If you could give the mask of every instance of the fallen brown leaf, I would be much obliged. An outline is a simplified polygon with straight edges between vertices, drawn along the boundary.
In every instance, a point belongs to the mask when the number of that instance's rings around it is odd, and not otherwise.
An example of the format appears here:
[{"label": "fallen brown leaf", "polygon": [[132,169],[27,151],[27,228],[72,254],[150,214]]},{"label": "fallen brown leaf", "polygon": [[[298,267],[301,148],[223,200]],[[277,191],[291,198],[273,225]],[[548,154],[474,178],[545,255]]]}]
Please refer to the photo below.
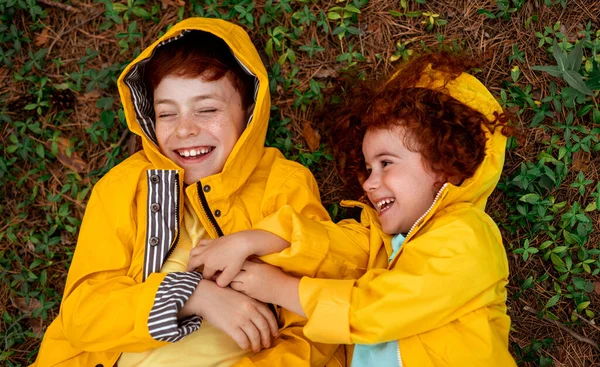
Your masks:
[{"label": "fallen brown leaf", "polygon": [[583,151],[578,151],[573,154],[573,162],[572,166],[574,171],[582,171],[587,172],[589,168],[591,159],[591,154]]},{"label": "fallen brown leaf", "polygon": [[[67,151],[72,145],[68,139],[64,138],[57,138],[58,153],[57,157],[62,164],[75,171],[79,173],[85,170],[88,164],[82,159],[79,156],[76,152],[72,152],[70,157],[67,155]],[[47,141],[46,145],[49,150],[52,146],[52,141]]]},{"label": "fallen brown leaf", "polygon": [[43,321],[40,317],[36,319],[28,319],[28,323],[30,326],[32,330],[38,338],[41,338],[43,333]]},{"label": "fallen brown leaf", "polygon": [[337,77],[338,75],[337,71],[331,68],[324,67],[320,69],[314,74],[314,78],[318,79],[332,77]]},{"label": "fallen brown leaf", "polygon": [[320,135],[318,131],[314,130],[310,124],[311,123],[305,123],[303,129],[302,135],[306,141],[311,152],[313,152],[319,148],[321,139]]},{"label": "fallen brown leaf", "polygon": [[30,298],[30,302],[28,305],[25,298],[21,298],[13,299],[11,297],[11,301],[14,307],[15,307],[22,313],[26,315],[29,315],[33,313],[33,311],[37,309],[42,307],[40,301],[34,298]]},{"label": "fallen brown leaf", "polygon": [[35,45],[39,47],[44,46],[48,41],[49,37],[47,28],[44,28],[40,33],[35,36]]},{"label": "fallen brown leaf", "polygon": [[163,10],[168,8],[170,6],[177,7],[181,7],[185,6],[185,1],[181,0],[161,0],[162,6],[161,6]]},{"label": "fallen brown leaf", "polygon": [[592,283],[594,284],[594,292],[599,295],[600,295],[600,282],[596,282]]}]

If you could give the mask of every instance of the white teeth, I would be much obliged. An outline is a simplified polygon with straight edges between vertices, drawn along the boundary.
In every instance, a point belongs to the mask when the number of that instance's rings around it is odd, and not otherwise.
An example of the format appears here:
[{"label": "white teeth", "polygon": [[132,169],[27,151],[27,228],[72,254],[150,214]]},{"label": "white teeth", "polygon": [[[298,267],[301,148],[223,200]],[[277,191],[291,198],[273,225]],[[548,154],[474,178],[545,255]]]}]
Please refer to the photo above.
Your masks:
[{"label": "white teeth", "polygon": [[203,155],[208,153],[213,149],[211,148],[204,148],[200,149],[196,149],[182,150],[177,151],[180,156],[185,157],[194,157],[199,155]]},{"label": "white teeth", "polygon": [[395,202],[395,199],[391,198],[386,198],[388,199],[384,199],[376,203],[377,208],[380,210],[386,205],[391,203]]}]

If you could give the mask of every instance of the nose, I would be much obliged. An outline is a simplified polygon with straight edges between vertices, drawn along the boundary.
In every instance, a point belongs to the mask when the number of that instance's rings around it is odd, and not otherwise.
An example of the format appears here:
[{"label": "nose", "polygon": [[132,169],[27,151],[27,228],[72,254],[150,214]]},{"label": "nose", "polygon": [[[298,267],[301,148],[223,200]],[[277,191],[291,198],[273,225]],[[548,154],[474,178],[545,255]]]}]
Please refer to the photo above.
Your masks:
[{"label": "nose", "polygon": [[380,182],[378,174],[372,171],[369,175],[369,177],[364,181],[362,186],[364,191],[367,192],[371,192],[375,190],[379,187],[379,182]]},{"label": "nose", "polygon": [[177,123],[176,130],[176,134],[178,138],[185,138],[189,136],[194,136],[199,134],[200,130],[200,125],[196,122],[191,114],[182,114],[181,118]]}]

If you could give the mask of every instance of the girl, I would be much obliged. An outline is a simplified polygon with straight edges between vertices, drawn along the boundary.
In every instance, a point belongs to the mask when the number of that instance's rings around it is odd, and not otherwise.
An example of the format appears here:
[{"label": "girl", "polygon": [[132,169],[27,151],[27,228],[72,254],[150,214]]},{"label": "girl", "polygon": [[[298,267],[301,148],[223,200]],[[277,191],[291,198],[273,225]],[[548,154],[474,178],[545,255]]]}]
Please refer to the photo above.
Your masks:
[{"label": "girl", "polygon": [[[331,250],[347,246],[349,237],[369,250],[368,271],[358,280],[295,278],[270,265],[247,262],[231,283],[231,287],[261,301],[275,303],[308,318],[303,334],[316,342],[357,344],[351,352],[353,366],[515,366],[508,350],[509,317],[506,312],[507,259],[498,227],[484,211],[487,199],[498,182],[503,165],[506,136],[510,134],[506,116],[490,93],[478,80],[464,72],[473,66],[472,61],[444,54],[422,56],[407,63],[384,85],[376,91],[362,90],[360,98],[349,100],[344,115],[336,122],[339,128],[337,149],[348,151],[345,161],[366,168],[368,178],[361,183],[372,207],[354,201],[342,204],[362,207],[361,223],[347,221],[338,225],[306,219],[289,208],[276,213],[262,223],[264,229],[294,244],[320,243]],[[198,263],[193,256],[203,257],[201,248],[192,254],[192,265]],[[362,157],[356,143],[362,139]],[[370,229],[366,234],[360,227]]]}]

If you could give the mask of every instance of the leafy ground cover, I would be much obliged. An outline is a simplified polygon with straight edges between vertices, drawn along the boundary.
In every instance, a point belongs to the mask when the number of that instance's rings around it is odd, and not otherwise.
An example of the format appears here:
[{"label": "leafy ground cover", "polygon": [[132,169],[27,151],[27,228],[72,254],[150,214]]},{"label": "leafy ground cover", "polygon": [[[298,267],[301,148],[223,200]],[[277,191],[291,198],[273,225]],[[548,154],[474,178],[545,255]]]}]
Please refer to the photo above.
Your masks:
[{"label": "leafy ground cover", "polygon": [[509,346],[520,366],[591,366],[600,364],[600,276],[600,109],[597,102],[600,88],[600,0],[462,0],[444,1],[422,0],[334,0],[200,1],[94,0],[58,2],[51,0],[0,0],[0,199],[0,299],[0,364],[8,367],[32,363],[45,328],[56,315],[90,187],[113,166],[140,148],[140,141],[127,130],[114,82],[128,62],[178,20],[192,16],[221,17],[246,27],[262,55],[270,75],[273,104],[267,143],[312,169],[320,182],[323,201],[337,219],[345,215],[336,203],[347,196],[328,146],[321,141],[321,128],[312,117],[324,101],[334,99],[347,74],[367,79],[383,74],[416,51],[441,48],[469,51],[483,61],[480,69],[473,71],[514,115],[520,133],[509,141],[504,176],[488,204],[488,211],[500,224],[511,266],[508,306],[513,323]]}]

